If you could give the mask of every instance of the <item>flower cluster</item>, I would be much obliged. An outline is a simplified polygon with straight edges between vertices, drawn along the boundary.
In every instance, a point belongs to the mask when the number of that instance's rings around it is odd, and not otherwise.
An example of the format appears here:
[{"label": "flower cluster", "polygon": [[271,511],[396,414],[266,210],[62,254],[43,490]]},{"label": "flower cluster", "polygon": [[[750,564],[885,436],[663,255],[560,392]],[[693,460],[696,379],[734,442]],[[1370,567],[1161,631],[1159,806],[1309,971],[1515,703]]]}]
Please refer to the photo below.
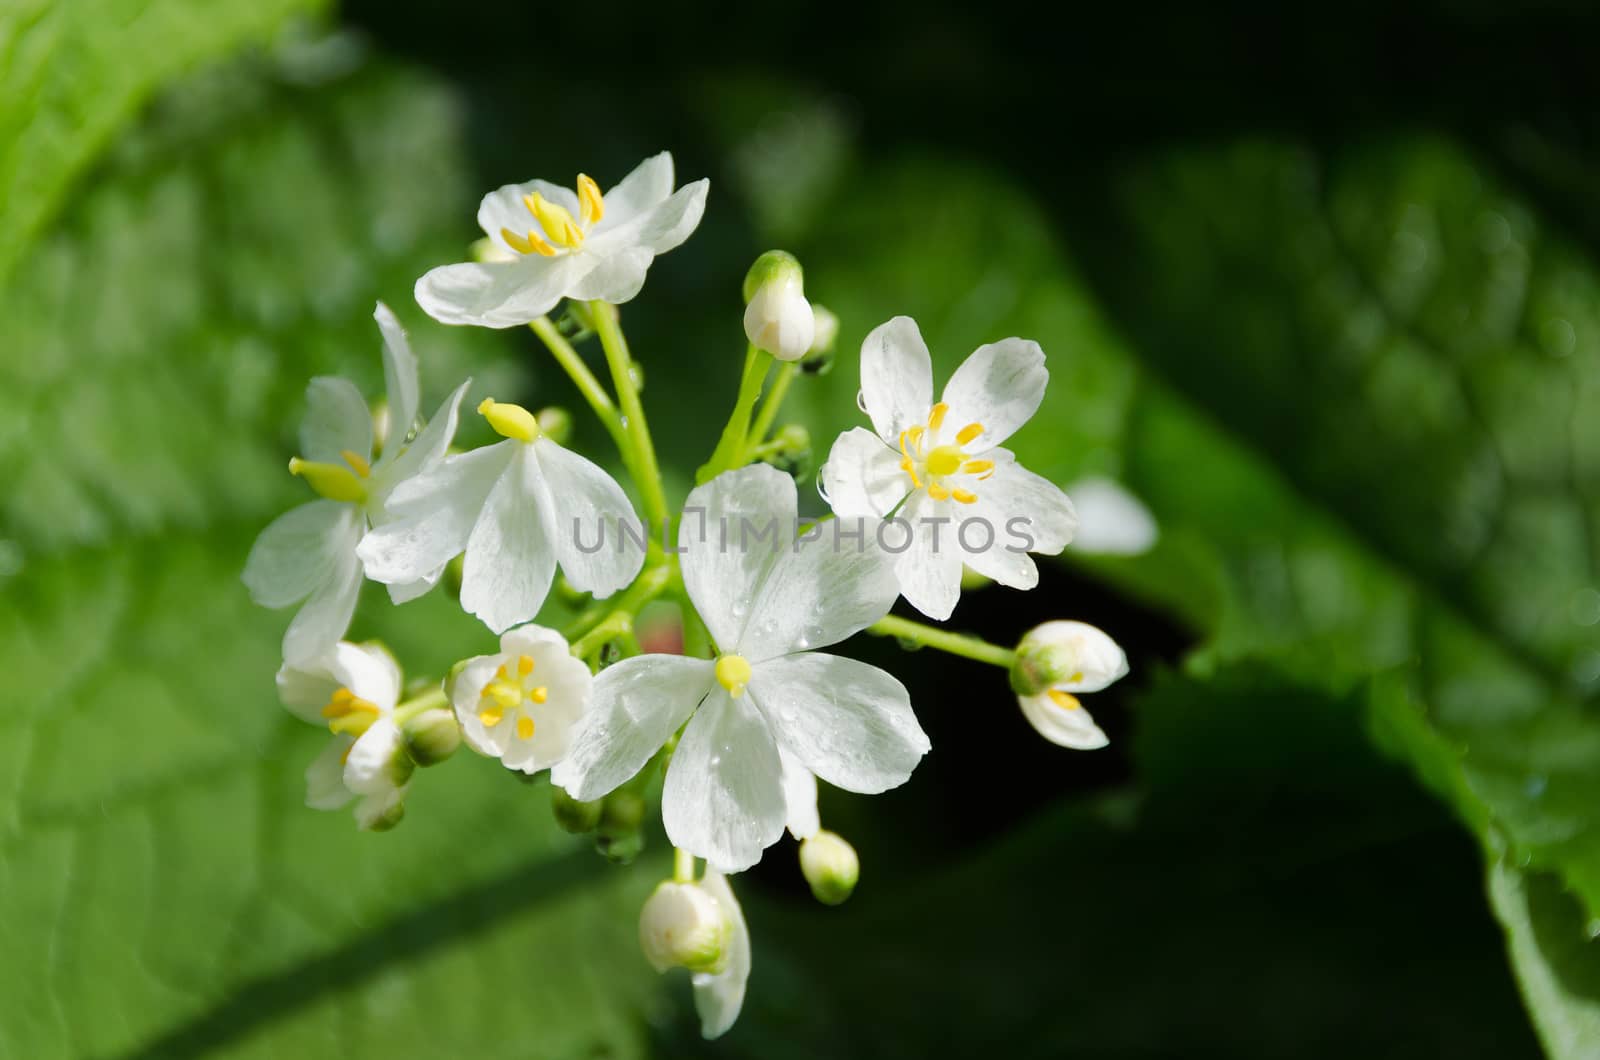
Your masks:
[{"label": "flower cluster", "polygon": [[[269,524],[248,556],[243,579],[257,603],[298,609],[285,634],[277,688],[284,707],[332,736],[306,772],[308,806],[331,810],[354,802],[359,827],[382,831],[400,822],[417,769],[445,760],[461,745],[525,775],[549,774],[555,818],[620,863],[637,856],[655,783],[675,868],[641,910],[640,945],[657,969],[688,968],[706,1037],[723,1034],[737,1018],[751,966],[750,934],[727,877],[754,866],[786,830],[800,841],[799,866],[820,902],[844,902],[860,877],[857,851],[820,822],[817,781],[866,795],[905,784],[930,747],[905,687],[886,670],[825,650],[864,630],[1006,668],[1023,717],[1053,743],[1086,750],[1108,742],[1077,697],[1104,688],[1128,671],[1122,651],[1101,631],[1077,621],[1045,622],[1011,649],[890,613],[898,599],[940,623],[952,616],[967,572],[1025,591],[1040,579],[1031,554],[1057,555],[1072,541],[1078,518],[1065,492],[1020,465],[1004,443],[1038,411],[1049,377],[1040,345],[1013,337],[978,348],[934,397],[931,355],[914,321],[899,316],[869,332],[861,348],[860,404],[871,425],[838,436],[817,479],[831,515],[803,524],[796,478],[811,447],[807,431],[774,421],[796,373],[828,371],[838,319],[807,300],[799,262],[780,250],[761,255],[744,282],[746,351],[737,404],[683,505],[669,508],[617,307],[638,295],[653,259],[689,238],[704,212],[708,181],[677,187],[667,153],[648,159],[608,192],[584,174],[571,189],[535,180],[485,195],[477,215],[486,237],[477,261],[437,267],[416,282],[415,299],[438,322],[501,328],[527,324],[569,375],[614,442],[643,512],[607,470],[564,445],[566,414],[480,397],[474,407],[501,440],[465,451],[452,448],[469,379],[422,421],[416,359],[393,312],[378,304],[387,400],[376,414],[346,379],[313,379],[292,471],[318,496]],[[444,584],[499,640],[436,678],[403,685],[400,666],[383,645],[347,641],[363,579],[382,584],[400,605]],[[646,651],[634,623],[658,599],[676,603],[682,650]],[[595,336],[613,387],[603,385],[575,344]],[[534,622],[570,610],[562,630]]]}]

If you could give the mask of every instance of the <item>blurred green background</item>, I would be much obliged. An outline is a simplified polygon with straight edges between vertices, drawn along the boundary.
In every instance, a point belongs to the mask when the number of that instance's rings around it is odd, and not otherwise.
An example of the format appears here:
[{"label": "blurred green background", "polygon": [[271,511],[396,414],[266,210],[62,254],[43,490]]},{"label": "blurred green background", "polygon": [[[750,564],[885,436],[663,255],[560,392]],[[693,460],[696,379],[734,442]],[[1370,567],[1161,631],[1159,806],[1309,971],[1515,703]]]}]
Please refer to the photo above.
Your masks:
[{"label": "blurred green background", "polygon": [[[1063,8],[1042,22],[1020,10],[888,5],[600,8],[285,0],[6,0],[0,8],[0,992],[0,1056],[923,1057],[1600,1056],[1600,174],[1600,93],[1588,4],[1484,4]],[[359,835],[348,816],[305,810],[301,775],[321,738],[276,707],[272,682],[285,615],[252,608],[237,577],[252,538],[304,490],[284,472],[309,375],[336,372],[380,388],[373,300],[394,306],[422,357],[425,408],[466,372],[499,398],[581,407],[529,333],[449,329],[425,319],[409,295],[417,274],[463,256],[479,194],[504,182],[592,173],[606,186],[660,148],[713,186],[705,222],[624,310],[672,487],[680,496],[733,399],[741,350],[739,282],[757,252],[783,245],[806,263],[808,292],[843,320],[836,370],[797,382],[788,411],[819,443],[855,423],[856,350],[867,329],[900,312],[919,319],[942,377],[978,343],[1018,333],[1044,344],[1053,378],[1042,412],[1014,441],[1023,460],[1059,483],[1110,475],[1148,503],[1163,533],[1152,553],[1119,560],[1068,553],[1029,595],[994,587],[966,596],[953,622],[1005,643],[1049,617],[1090,620],[1128,646],[1133,675],[1090,703],[1113,745],[1088,755],[1047,746],[1025,725],[998,672],[862,637],[844,649],[892,668],[908,685],[935,749],[906,787],[870,800],[824,792],[823,818],[861,850],[864,882],[847,906],[825,910],[808,897],[787,839],[737,882],[757,949],[744,1017],[724,1040],[701,1043],[683,978],[657,978],[637,952],[634,918],[665,863],[659,834],[638,865],[616,870],[551,824],[547,791],[465,755],[419,777],[397,832]],[[398,610],[370,594],[353,634],[386,638],[417,677],[491,643],[442,593]],[[576,445],[606,455],[604,433],[581,418]]]}]

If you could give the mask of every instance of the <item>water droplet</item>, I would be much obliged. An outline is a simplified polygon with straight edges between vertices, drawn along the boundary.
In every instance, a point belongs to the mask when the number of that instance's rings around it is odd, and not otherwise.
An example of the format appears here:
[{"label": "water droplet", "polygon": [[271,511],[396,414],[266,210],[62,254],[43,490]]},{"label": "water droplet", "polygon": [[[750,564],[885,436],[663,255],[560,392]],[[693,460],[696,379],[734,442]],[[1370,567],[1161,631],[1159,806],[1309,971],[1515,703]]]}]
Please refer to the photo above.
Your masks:
[{"label": "water droplet", "polygon": [[723,757],[719,754],[713,754],[708,763],[713,767],[720,765]]},{"label": "water droplet", "polygon": [[863,390],[858,389],[856,397],[856,402],[859,410],[864,414],[868,413],[865,396]]}]

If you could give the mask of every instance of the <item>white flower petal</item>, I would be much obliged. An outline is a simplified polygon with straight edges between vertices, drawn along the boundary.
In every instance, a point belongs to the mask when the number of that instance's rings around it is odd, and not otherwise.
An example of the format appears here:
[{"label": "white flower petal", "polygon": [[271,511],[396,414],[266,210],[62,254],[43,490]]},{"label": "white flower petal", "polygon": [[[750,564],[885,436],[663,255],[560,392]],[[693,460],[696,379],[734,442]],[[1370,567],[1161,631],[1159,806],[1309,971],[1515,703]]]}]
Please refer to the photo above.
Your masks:
[{"label": "white flower petal", "polygon": [[375,644],[359,645],[341,640],[317,660],[297,666],[285,664],[277,671],[276,682],[280,702],[299,718],[321,727],[326,721],[321,712],[338,689],[347,688],[357,697],[372,703],[386,713],[397,703],[402,676],[397,661],[383,648]]},{"label": "white flower petal", "polygon": [[611,228],[622,226],[641,214],[661,204],[672,194],[674,179],[674,163],[670,152],[663,151],[644,160],[632,171],[603,195],[605,215],[595,227],[594,234],[598,235]]},{"label": "white flower petal", "polygon": [[556,553],[540,510],[551,503],[529,446],[517,442],[509,463],[489,494],[467,540],[460,600],[463,609],[481,619],[496,634],[535,617],[545,601],[556,569]]},{"label": "white flower petal", "polygon": [[604,599],[634,581],[643,563],[645,550],[637,545],[638,536],[627,537],[620,528],[626,522],[638,535],[640,520],[618,483],[596,464],[542,436],[531,446],[553,503],[547,508],[558,561],[572,587]]},{"label": "white flower petal", "polygon": [[1067,708],[1057,704],[1047,695],[1017,697],[1019,704],[1026,718],[1039,733],[1052,742],[1064,747],[1083,750],[1099,749],[1110,743],[1105,734],[1094,722],[1088,711],[1081,706]]},{"label": "white flower petal", "polygon": [[978,452],[1000,444],[1031,418],[1041,403],[1048,381],[1043,351],[1037,343],[1019,338],[1009,338],[977,348],[947,381],[942,400],[948,405],[943,434],[949,436],[972,423],[982,424],[983,432],[967,445],[969,452]]},{"label": "white flower petal", "polygon": [[342,453],[347,450],[365,459],[371,455],[373,440],[371,414],[367,403],[353,383],[341,377],[321,376],[312,379],[306,390],[307,410],[300,429],[300,456],[308,461],[343,464]]},{"label": "white flower petal", "polygon": [[1153,514],[1138,498],[1114,480],[1101,477],[1087,477],[1072,484],[1067,490],[1077,512],[1080,523],[1071,544],[1074,550],[1085,553],[1117,555],[1136,555],[1151,550],[1160,535]]},{"label": "white flower petal", "polygon": [[374,315],[383,337],[383,357],[389,417],[389,440],[383,457],[390,458],[409,433],[418,415],[420,399],[417,360],[411,349],[404,330],[390,308],[381,301],[376,304]]},{"label": "white flower petal", "polygon": [[1093,625],[1073,620],[1057,620],[1044,623],[1029,632],[1023,640],[1026,645],[1044,644],[1054,646],[1060,656],[1072,660],[1069,664],[1076,672],[1074,678],[1054,683],[1054,688],[1071,693],[1089,693],[1101,691],[1128,673],[1129,667],[1124,651],[1111,637]]},{"label": "white flower petal", "polygon": [[307,788],[306,805],[310,808],[321,810],[336,810],[347,804],[354,796],[343,782],[344,758],[355,740],[347,734],[337,734],[329,741],[324,749],[307,767],[305,774]]},{"label": "white flower petal", "polygon": [[664,201],[622,224],[594,237],[598,247],[618,244],[623,239],[647,249],[656,255],[665,253],[682,244],[694,231],[702,219],[709,188],[709,180],[702,179],[681,187]]},{"label": "white flower petal", "polygon": [[433,469],[397,484],[386,500],[386,522],[365,534],[356,550],[369,578],[387,584],[404,584],[429,577],[466,548],[471,533],[496,483],[503,477],[522,443],[509,440],[446,458]]},{"label": "white flower petal", "polygon": [[890,547],[898,547],[905,538],[906,524],[911,528],[911,542],[895,561],[895,571],[901,593],[909,603],[924,615],[937,621],[948,620],[959,599],[962,564],[962,552],[956,539],[957,525],[950,514],[923,492],[917,492],[883,533]]},{"label": "white flower petal", "polygon": [[480,697],[502,663],[499,655],[482,655],[467,660],[449,683],[451,702],[461,728],[463,738],[473,750],[488,757],[499,758],[505,749],[505,741],[511,730],[507,727],[485,725],[480,716],[481,706]]},{"label": "white flower petal", "polygon": [[815,649],[841,641],[887,615],[900,591],[892,559],[878,546],[875,520],[862,527],[863,540],[835,536],[836,526],[824,524],[815,537],[799,541],[776,556],[750,604],[749,618],[735,649],[753,663],[795,651]]},{"label": "white flower petal", "polygon": [[1017,590],[1030,590],[1037,586],[1039,579],[1037,566],[1021,545],[1021,540],[1009,536],[1004,521],[996,522],[983,512],[967,515],[957,510],[954,515],[963,520],[955,525],[956,542],[960,545],[964,562],[975,572],[1000,584]]},{"label": "white flower petal", "polygon": [[[793,478],[763,463],[721,474],[688,495],[678,535],[682,575],[687,592],[716,644],[724,650],[740,642],[749,608],[769,566],[786,551],[793,536],[798,504]],[[774,523],[777,537],[757,540]]]},{"label": "white flower petal", "polygon": [[285,662],[295,665],[309,663],[334,647],[347,630],[357,602],[362,578],[362,567],[354,552],[363,530],[351,506],[344,506],[349,510],[336,538],[329,543],[334,556],[327,580],[308,597],[290,623],[284,635],[282,649]]},{"label": "white flower petal", "polygon": [[345,786],[357,794],[365,795],[379,794],[396,787],[396,757],[404,754],[404,739],[399,726],[390,718],[382,718],[374,723],[356,739],[345,762],[343,777]]},{"label": "white flower petal", "polygon": [[904,783],[931,745],[915,717],[904,685],[883,670],[856,660],[819,653],[805,653],[761,663],[755,669],[747,691],[776,733],[781,747],[817,776],[838,787],[861,793],[878,793]]},{"label": "white flower petal", "polygon": [[662,817],[671,843],[707,860],[711,867],[722,872],[737,872],[756,864],[764,850],[780,837],[785,827],[786,809],[777,748],[768,724],[747,695],[734,699],[720,688],[714,688],[696,712],[672,755],[663,792]]},{"label": "white flower petal", "polygon": [[656,255],[646,247],[632,245],[619,248],[613,252],[603,252],[599,247],[585,253],[592,254],[592,268],[570,285],[566,297],[581,301],[599,300],[618,305],[631,301],[642,290],[649,268]]},{"label": "white flower petal", "polygon": [[893,510],[912,489],[911,481],[900,468],[900,454],[872,432],[859,427],[840,434],[834,443],[820,477],[824,495],[834,512],[841,518],[881,517]]},{"label": "white flower petal", "polygon": [[[458,425],[460,404],[472,382],[468,379],[460,385],[440,406],[434,415],[412,441],[380,471],[374,470],[374,479],[380,481],[374,486],[375,497],[368,507],[373,525],[380,525],[387,517],[386,507],[391,493],[400,483],[434,467],[445,457]],[[403,436],[390,435],[390,447],[403,444]]]},{"label": "white flower petal", "polygon": [[651,654],[627,659],[605,669],[594,680],[587,709],[565,757],[552,771],[552,781],[576,799],[592,802],[633,777],[699,705],[714,682],[714,665],[710,661],[671,655]]},{"label": "white flower petal", "polygon": [[798,840],[803,840],[815,834],[820,828],[820,817],[818,809],[818,791],[815,776],[796,758],[783,750],[780,744],[779,756],[782,767],[782,778],[786,808],[786,828]]},{"label": "white flower petal", "polygon": [[520,236],[532,229],[543,238],[546,234],[523,200],[525,196],[537,193],[553,204],[562,207],[576,218],[579,210],[578,198],[574,190],[542,180],[537,179],[518,184],[504,185],[486,194],[481,201],[477,216],[478,224],[493,243],[508,253],[516,255],[516,251],[506,244],[501,234],[502,229],[508,229]]},{"label": "white flower petal", "polygon": [[702,1037],[708,1040],[717,1038],[731,1028],[741,1011],[752,961],[750,936],[740,906],[725,879],[720,873],[707,869],[700,885],[717,899],[732,924],[727,944],[727,961],[722,971],[716,974],[696,973],[692,978],[696,1008],[701,1020]]},{"label": "white flower petal", "polygon": [[331,578],[345,538],[345,531],[355,518],[353,506],[340,502],[320,499],[293,508],[270,523],[257,538],[248,556],[242,578],[254,602],[269,608],[281,608],[304,599]]},{"label": "white flower petal", "polygon": [[355,817],[360,828],[371,829],[381,821],[388,821],[392,824],[395,819],[395,810],[403,801],[409,784],[392,788],[386,787],[379,791],[361,798],[355,809]]},{"label": "white flower petal", "polygon": [[392,602],[397,605],[419,598],[433,588],[442,576],[446,568],[442,566],[424,577],[413,581],[390,584],[387,588]]},{"label": "white flower petal", "polygon": [[443,323],[505,328],[526,324],[553,309],[578,279],[599,262],[593,255],[566,254],[548,258],[533,254],[511,261],[462,263],[436,267],[418,279],[413,292],[418,303],[430,316]]},{"label": "white flower petal", "polygon": [[932,404],[932,375],[930,354],[914,320],[900,315],[877,327],[866,336],[861,348],[861,391],[863,403],[878,435],[891,444],[897,444],[900,433],[912,426],[926,423]]},{"label": "white flower petal", "polygon": [[[1078,524],[1078,518],[1072,502],[1061,489],[1042,477],[1013,464],[998,464],[992,476],[974,487],[978,500],[967,507],[967,516],[988,519],[995,528],[997,539],[1003,547],[1007,544],[1044,555],[1057,555],[1071,541]],[[1013,518],[1026,521],[1013,524]]]}]

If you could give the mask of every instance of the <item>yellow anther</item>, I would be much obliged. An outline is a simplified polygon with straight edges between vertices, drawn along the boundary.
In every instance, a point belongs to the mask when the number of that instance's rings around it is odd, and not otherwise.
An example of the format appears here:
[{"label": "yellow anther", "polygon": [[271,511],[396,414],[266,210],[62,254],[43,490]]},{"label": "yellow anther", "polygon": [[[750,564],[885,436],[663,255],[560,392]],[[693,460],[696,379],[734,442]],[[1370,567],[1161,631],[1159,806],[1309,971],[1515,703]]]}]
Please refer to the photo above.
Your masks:
[{"label": "yellow anther", "polygon": [[584,224],[588,225],[600,220],[604,214],[604,202],[599,188],[594,180],[585,174],[580,173],[577,178],[577,187],[580,204],[580,218]]},{"label": "yellow anther", "polygon": [[535,722],[529,717],[524,715],[518,718],[516,725],[516,733],[519,739],[526,741],[533,737],[535,730]]},{"label": "yellow anther", "polygon": [[487,727],[491,728],[499,724],[503,719],[503,712],[497,708],[485,708],[479,712],[478,717],[480,721]]},{"label": "yellow anther", "polygon": [[944,445],[933,449],[928,455],[926,461],[927,470],[930,475],[941,476],[952,474],[959,469],[966,455],[956,446]]},{"label": "yellow anther", "polygon": [[324,498],[342,502],[363,502],[367,495],[365,483],[349,467],[328,463],[309,461],[296,457],[289,460],[289,471],[294,475],[303,478],[314,491]]},{"label": "yellow anther", "polygon": [[541,704],[547,701],[548,695],[548,689],[544,686],[538,686],[527,692],[527,698],[537,704]]},{"label": "yellow anther", "polygon": [[975,422],[967,425],[960,430],[956,437],[957,443],[961,445],[967,445],[983,433],[985,429],[983,425]]},{"label": "yellow anther", "polygon": [[485,690],[483,695],[494,700],[502,710],[506,710],[514,707],[521,703],[523,697],[521,689],[511,684],[500,682],[490,684]]},{"label": "yellow anther", "polygon": [[547,236],[552,243],[568,248],[580,246],[584,238],[583,230],[564,207],[550,202],[537,192],[524,196],[524,203],[544,229]]},{"label": "yellow anther", "polygon": [[553,256],[558,252],[552,247],[534,231],[528,230],[525,236],[519,235],[506,228],[502,228],[500,233],[506,244],[516,251],[523,254],[535,253],[548,257]]},{"label": "yellow anther", "polygon": [[935,404],[931,409],[928,421],[928,425],[931,430],[935,431],[939,430],[948,411],[948,404],[941,402]]},{"label": "yellow anther", "polygon": [[1055,689],[1050,689],[1047,694],[1054,704],[1064,710],[1075,710],[1081,708],[1081,703],[1076,697],[1068,693]]},{"label": "yellow anther", "polygon": [[377,715],[381,712],[375,704],[357,697],[346,687],[341,687],[333,693],[328,704],[321,709],[322,716],[326,718],[340,717],[358,711]]},{"label": "yellow anther", "polygon": [[519,675],[526,676],[531,673],[534,668],[535,663],[532,657],[527,655],[519,655],[517,662],[517,667]]},{"label": "yellow anther", "polygon": [[364,457],[350,449],[344,449],[339,453],[345,461],[356,473],[360,478],[366,478],[370,476],[371,470],[370,462]]},{"label": "yellow anther", "polygon": [[921,488],[921,482],[916,474],[913,462],[909,457],[903,459],[900,465],[901,469],[909,475],[912,481],[914,488]]},{"label": "yellow anther", "polygon": [[928,493],[931,498],[935,500],[944,500],[950,498],[950,493],[945,487],[938,483],[931,482],[928,486]]},{"label": "yellow anther", "polygon": [[976,502],[978,498],[972,492],[959,488],[951,491],[951,497],[958,502],[964,504],[972,504]]},{"label": "yellow anther", "polygon": [[1084,673],[1081,671],[1077,671],[1067,680],[1071,683],[1077,683],[1083,681],[1084,677]]},{"label": "yellow anther", "polygon": [[328,725],[330,732],[337,734],[347,734],[357,736],[364,734],[379,717],[379,712],[375,706],[357,700],[352,703],[361,703],[363,708],[370,708],[370,713],[365,709],[353,709],[329,720]]},{"label": "yellow anther", "polygon": [[504,681],[509,679],[509,675],[507,667],[505,664],[501,664],[496,670],[495,677],[499,680]]},{"label": "yellow anther", "polygon": [[995,466],[993,461],[984,459],[969,460],[960,468],[964,473],[979,475],[985,478],[992,474]]},{"label": "yellow anther", "polygon": [[734,654],[720,656],[715,665],[715,677],[719,684],[732,696],[736,698],[742,695],[752,675],[752,667],[744,657]]},{"label": "yellow anther", "polygon": [[493,429],[502,436],[525,442],[531,442],[540,436],[541,431],[535,416],[524,408],[516,404],[495,402],[492,398],[485,398],[476,410],[487,419]]}]

